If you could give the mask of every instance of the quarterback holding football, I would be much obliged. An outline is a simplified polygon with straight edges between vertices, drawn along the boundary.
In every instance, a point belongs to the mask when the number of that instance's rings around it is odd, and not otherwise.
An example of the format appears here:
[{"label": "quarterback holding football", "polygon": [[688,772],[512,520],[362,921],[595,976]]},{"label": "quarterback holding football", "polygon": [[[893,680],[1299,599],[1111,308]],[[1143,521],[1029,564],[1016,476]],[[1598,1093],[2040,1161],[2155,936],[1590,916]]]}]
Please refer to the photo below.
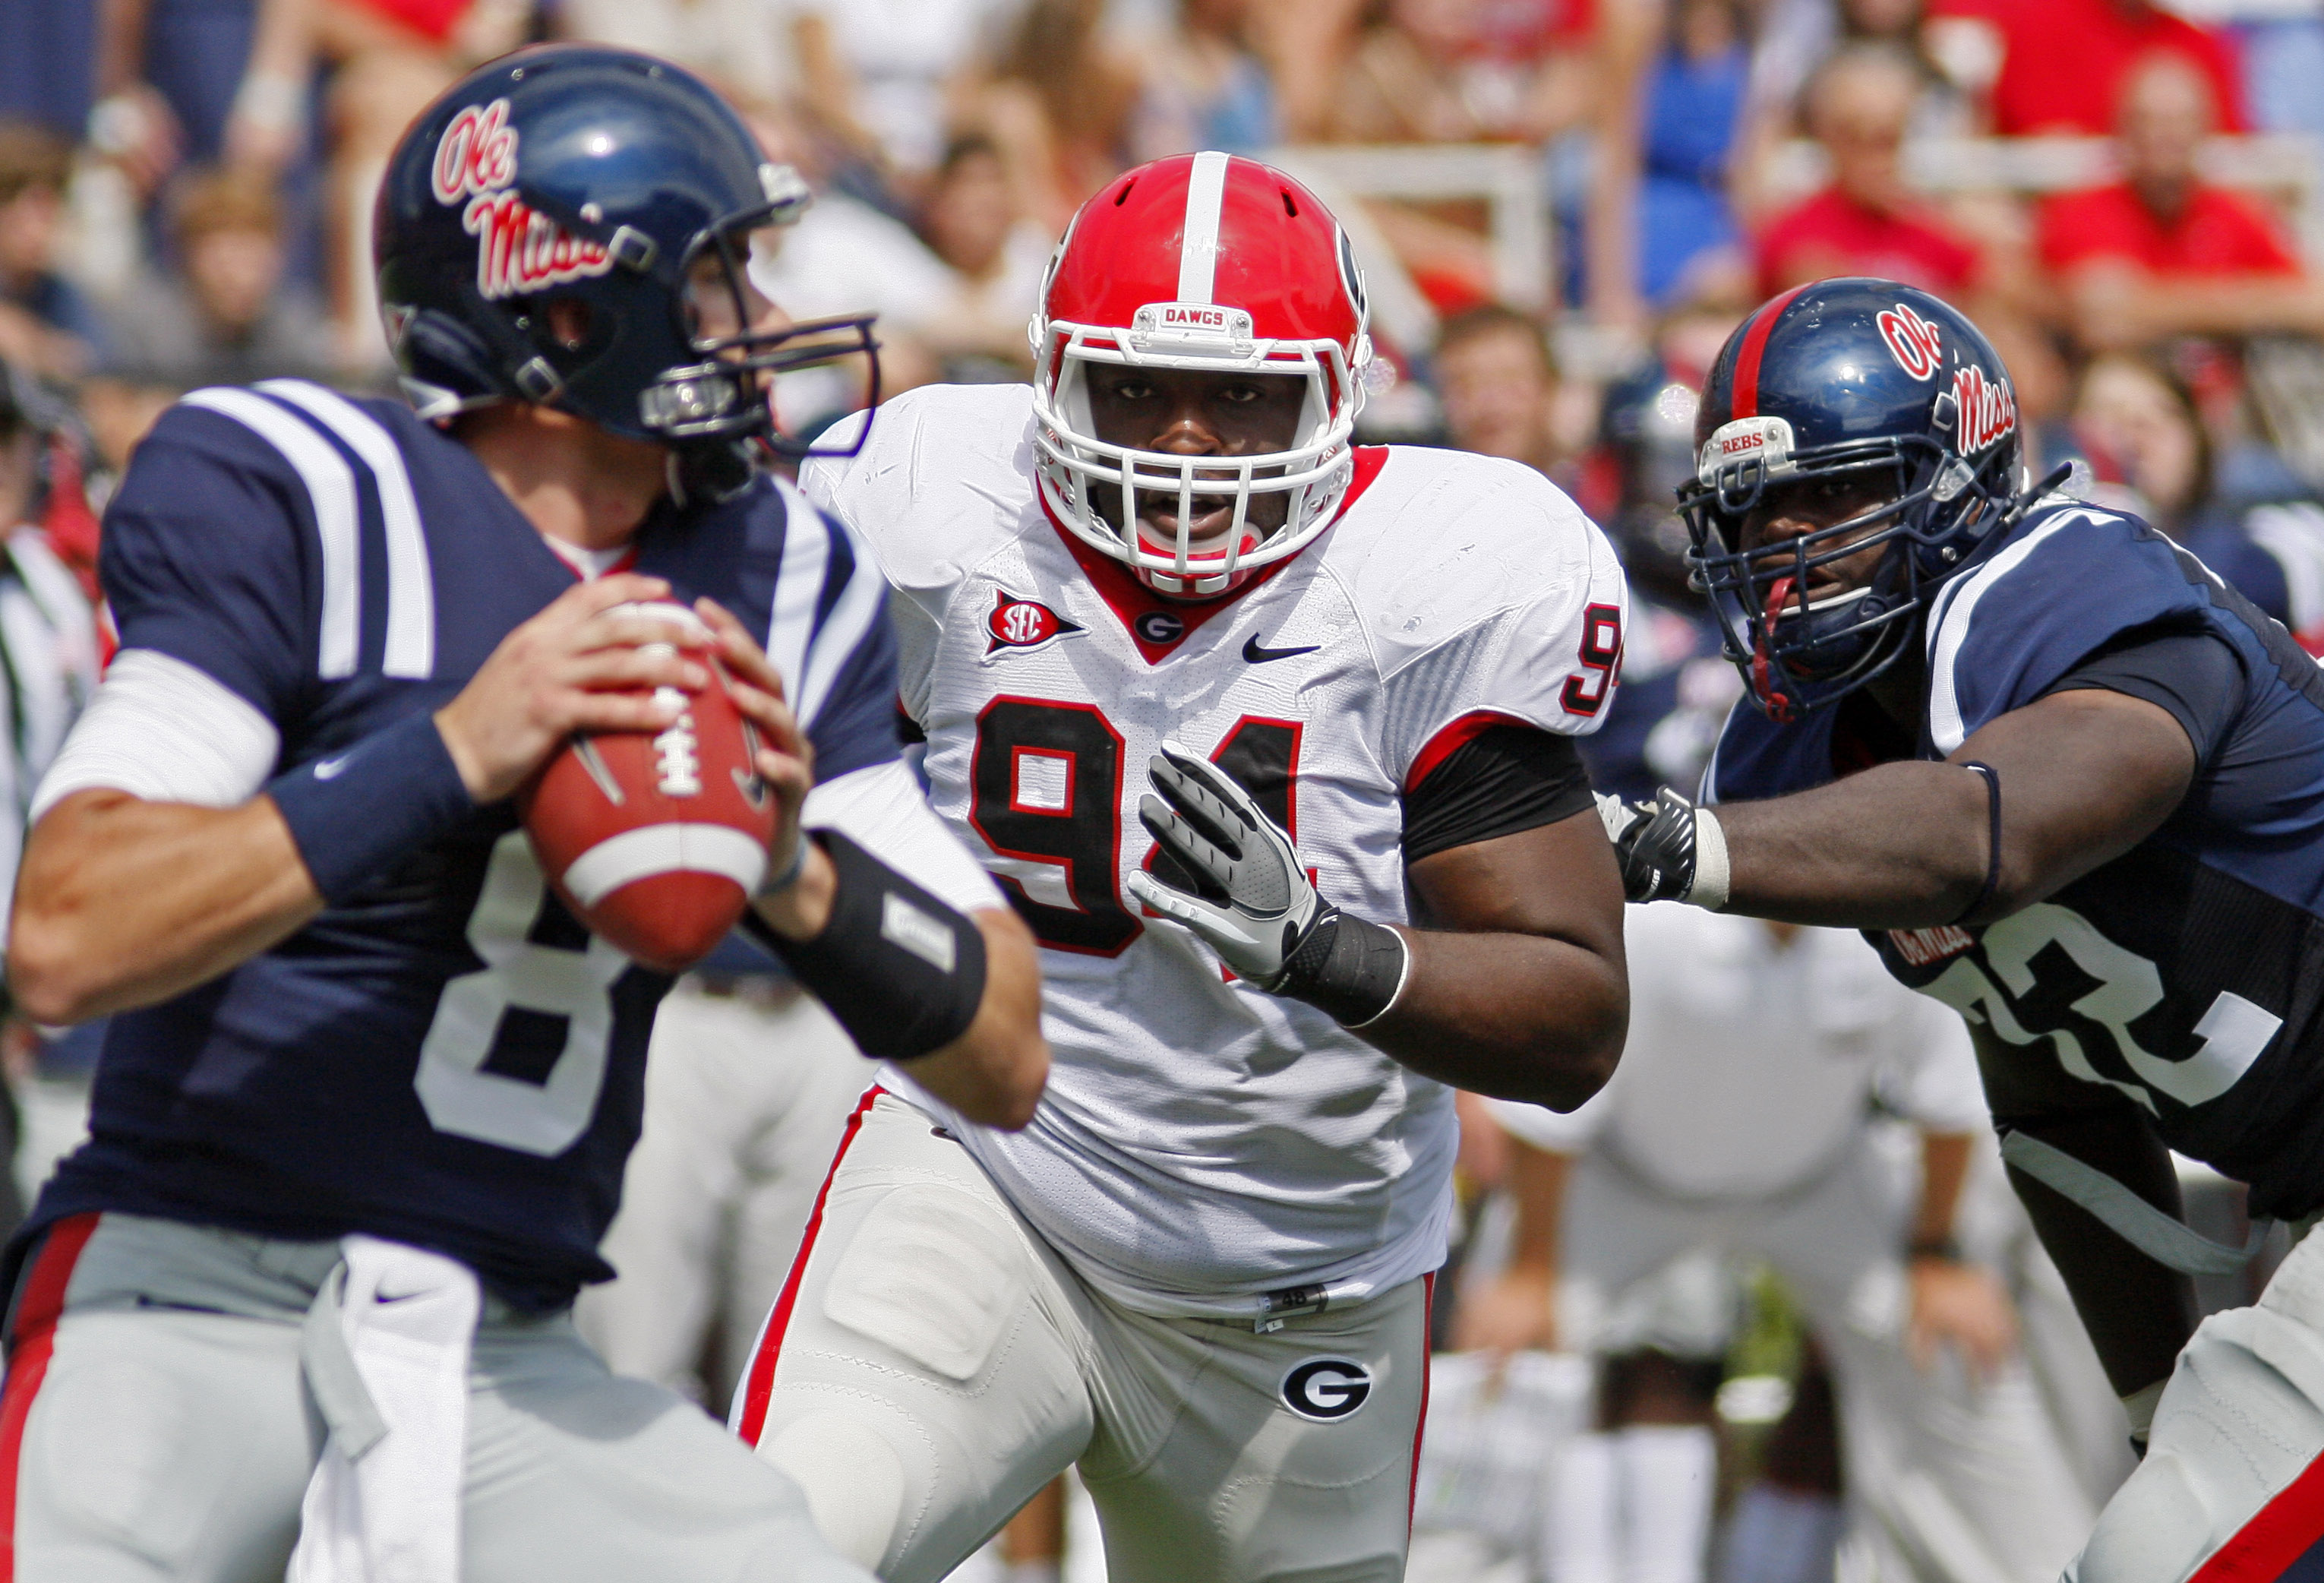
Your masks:
[{"label": "quarterback holding football", "polygon": [[597,1254],[640,1125],[648,1032],[672,972],[744,912],[857,1036],[988,1123],[1021,1125],[1042,1080],[1034,947],[977,867],[926,811],[897,752],[883,585],[846,533],[756,465],[772,437],[766,382],[851,338],[844,326],[793,326],[752,289],[742,269],[754,231],[795,218],[807,195],[706,85],[626,51],[561,45],[484,66],[418,118],[390,162],[376,227],[383,302],[411,403],[352,399],[298,380],[196,391],[159,420],[108,507],[102,575],[124,646],[38,796],[9,941],[10,984],[31,1015],[62,1023],[111,1014],[88,1142],[61,1164],[10,1253],[9,1365],[0,1407],[0,1574],[93,1580],[591,1579],[869,1583],[816,1537],[796,1490],[672,1392],[613,1375],[572,1328],[574,1292],[612,1273]]},{"label": "quarterback holding football", "polygon": [[807,466],[807,494],[867,542],[894,588],[902,708],[922,736],[934,808],[1000,882],[1041,943],[1052,1080],[1029,1127],[1011,1134],[973,1126],[904,1073],[865,1097],[735,1403],[740,1431],[800,1483],[833,1544],[896,1583],[938,1579],[1065,1466],[1077,1463],[1098,1504],[1116,1580],[1401,1578],[1425,1374],[1428,1277],[1446,1254],[1456,1087],[1572,1108],[1610,1074],[1627,1023],[1618,877],[1574,746],[1610,700],[1627,606],[1609,544],[1560,491],[1521,465],[1450,452],[1351,445],[1370,347],[1362,284],[1346,236],[1311,191],[1261,163],[1205,152],[1132,169],[1084,204],[1053,262],[1036,323],[1033,385],[923,388],[890,403],[858,456]]}]

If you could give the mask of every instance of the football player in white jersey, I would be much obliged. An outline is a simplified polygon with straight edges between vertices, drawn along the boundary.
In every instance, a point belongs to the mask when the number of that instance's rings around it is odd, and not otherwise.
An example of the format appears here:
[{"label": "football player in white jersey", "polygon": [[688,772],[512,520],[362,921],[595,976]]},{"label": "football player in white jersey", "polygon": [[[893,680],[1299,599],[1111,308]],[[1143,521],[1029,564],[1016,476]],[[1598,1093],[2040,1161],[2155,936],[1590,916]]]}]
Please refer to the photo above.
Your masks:
[{"label": "football player in white jersey", "polygon": [[1362,289],[1346,236],[1312,192],[1256,162],[1204,153],[1140,166],[1088,200],[1045,285],[1033,387],[926,387],[892,403],[855,459],[807,469],[807,491],[867,541],[895,588],[902,708],[923,734],[933,805],[994,873],[1043,943],[1052,1080],[1032,1126],[1015,1137],[968,1125],[900,1075],[865,1097],[735,1402],[735,1427],[804,1486],[828,1538],[894,1583],[940,1578],[1055,1475],[1076,1461],[1099,1506],[1115,1581],[1400,1578],[1425,1375],[1428,1277],[1445,1255],[1456,1087],[1571,1109],[1609,1076],[1628,1018],[1618,882],[1572,741],[1602,717],[1619,656],[1627,592],[1609,542],[1559,490],[1521,465],[1452,452],[1351,445],[1370,348]]}]

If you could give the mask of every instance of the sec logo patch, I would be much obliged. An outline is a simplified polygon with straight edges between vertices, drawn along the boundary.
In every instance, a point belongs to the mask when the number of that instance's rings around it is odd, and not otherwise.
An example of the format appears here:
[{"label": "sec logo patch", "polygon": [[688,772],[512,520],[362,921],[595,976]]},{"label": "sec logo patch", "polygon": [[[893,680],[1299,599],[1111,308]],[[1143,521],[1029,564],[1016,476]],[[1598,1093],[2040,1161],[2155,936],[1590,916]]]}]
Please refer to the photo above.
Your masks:
[{"label": "sec logo patch", "polygon": [[1346,1419],[1356,1412],[1369,1397],[1372,1388],[1371,1377],[1366,1365],[1344,1357],[1324,1356],[1305,1360],[1289,1370],[1281,1381],[1280,1396],[1294,1413],[1313,1421],[1330,1422]]},{"label": "sec logo patch", "polygon": [[1002,589],[996,591],[996,604],[987,617],[988,642],[987,657],[1006,649],[1027,650],[1039,648],[1059,638],[1084,631],[1082,626],[1061,616],[1042,602],[1019,597]]}]

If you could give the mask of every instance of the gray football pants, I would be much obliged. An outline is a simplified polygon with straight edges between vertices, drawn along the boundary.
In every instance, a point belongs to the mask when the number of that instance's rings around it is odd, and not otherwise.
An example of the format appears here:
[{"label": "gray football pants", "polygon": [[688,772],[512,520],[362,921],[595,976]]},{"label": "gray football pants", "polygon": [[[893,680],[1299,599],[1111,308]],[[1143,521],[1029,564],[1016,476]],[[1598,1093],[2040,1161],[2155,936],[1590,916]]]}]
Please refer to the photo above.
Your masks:
[{"label": "gray football pants", "polygon": [[[48,1238],[21,1287],[0,1421],[0,1501],[14,1504],[0,1542],[12,1542],[16,1583],[279,1583],[298,1535],[300,1503],[327,1438],[301,1343],[309,1307],[340,1257],[337,1243],[275,1240],[110,1213],[65,1222]],[[471,1355],[461,1568],[467,1583],[869,1583],[868,1574],[835,1556],[816,1532],[796,1486],[678,1395],[648,1383],[615,1377],[575,1333],[568,1316],[526,1317],[487,1295]]]}]

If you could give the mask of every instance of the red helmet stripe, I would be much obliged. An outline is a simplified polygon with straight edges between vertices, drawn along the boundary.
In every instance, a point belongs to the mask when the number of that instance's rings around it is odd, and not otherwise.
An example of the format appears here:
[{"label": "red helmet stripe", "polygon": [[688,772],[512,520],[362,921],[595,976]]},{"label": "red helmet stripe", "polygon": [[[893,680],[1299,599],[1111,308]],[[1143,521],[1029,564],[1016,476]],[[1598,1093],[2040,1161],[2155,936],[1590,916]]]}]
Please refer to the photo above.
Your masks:
[{"label": "red helmet stripe", "polygon": [[1192,303],[1211,303],[1213,300],[1214,280],[1229,155],[1222,153],[1207,152],[1195,153],[1190,171],[1179,266],[1177,301]]},{"label": "red helmet stripe", "polygon": [[1792,301],[1807,288],[1803,285],[1787,290],[1762,307],[1751,320],[1738,349],[1733,381],[1734,395],[1730,420],[1757,416],[1759,373],[1763,352],[1774,327]]}]

